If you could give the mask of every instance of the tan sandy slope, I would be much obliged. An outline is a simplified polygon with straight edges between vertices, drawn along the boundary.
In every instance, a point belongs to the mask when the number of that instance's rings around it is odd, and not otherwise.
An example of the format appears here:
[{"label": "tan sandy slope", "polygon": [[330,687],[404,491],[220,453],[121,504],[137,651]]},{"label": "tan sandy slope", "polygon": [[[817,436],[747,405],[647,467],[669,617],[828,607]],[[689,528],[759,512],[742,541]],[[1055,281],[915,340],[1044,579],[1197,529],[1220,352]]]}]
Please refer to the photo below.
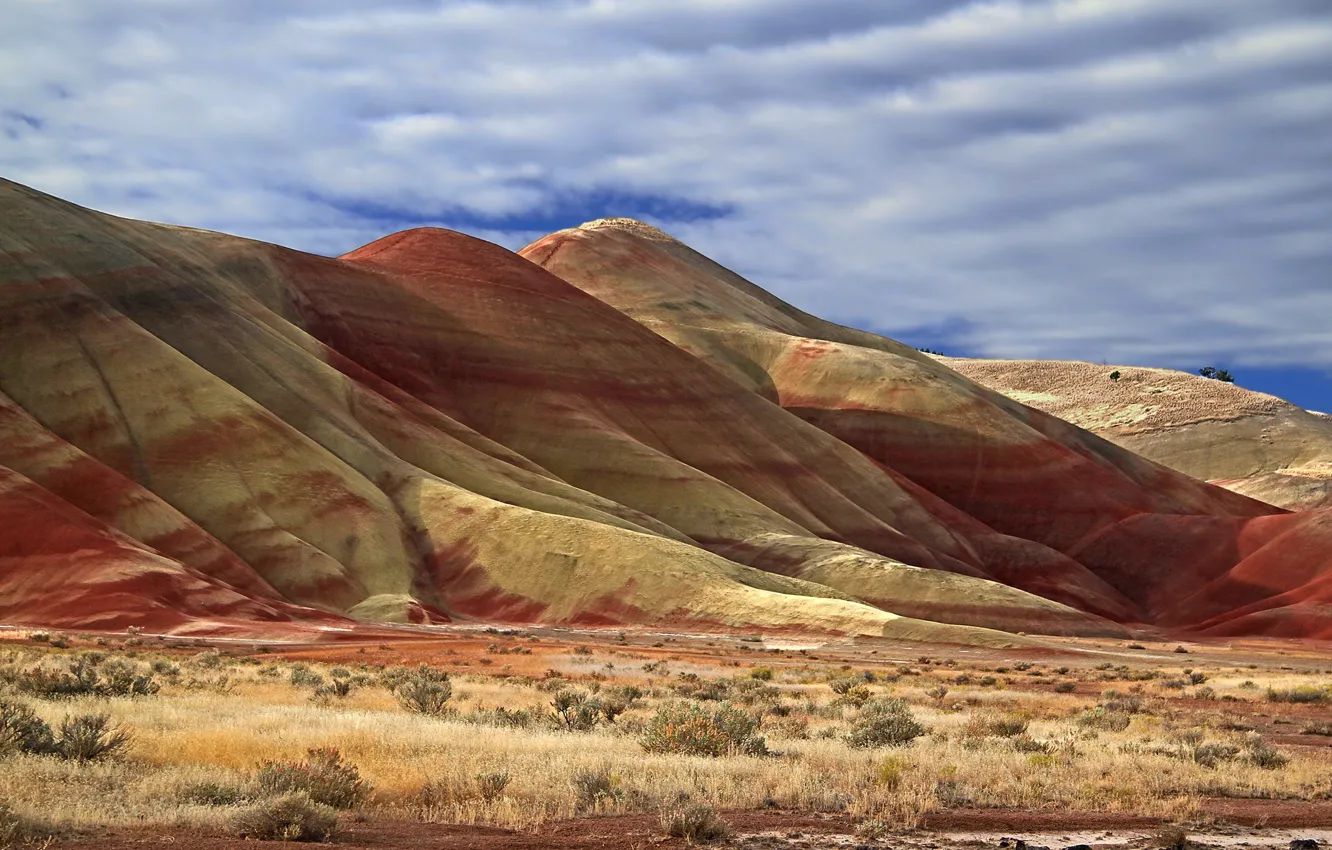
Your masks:
[{"label": "tan sandy slope", "polygon": [[[1179,371],[1067,361],[991,360],[943,357],[941,362],[983,385],[1084,428],[1126,448],[1199,479],[1212,481],[1235,491],[1289,509],[1332,507],[1332,417],[1304,410],[1278,398],[1227,383]],[[1108,377],[1116,370],[1122,375],[1116,382]]]}]

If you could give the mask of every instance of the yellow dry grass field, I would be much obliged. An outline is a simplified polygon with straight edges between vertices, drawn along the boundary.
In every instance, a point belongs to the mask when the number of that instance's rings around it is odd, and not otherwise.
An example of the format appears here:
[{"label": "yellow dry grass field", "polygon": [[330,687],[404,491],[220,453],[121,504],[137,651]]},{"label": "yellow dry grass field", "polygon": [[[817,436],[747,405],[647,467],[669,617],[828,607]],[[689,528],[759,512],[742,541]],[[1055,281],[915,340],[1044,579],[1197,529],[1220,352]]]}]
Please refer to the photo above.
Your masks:
[{"label": "yellow dry grass field", "polygon": [[[309,751],[336,747],[335,781],[353,766],[361,784],[341,817],[497,825],[527,830],[553,820],[589,815],[654,813],[685,797],[719,810],[777,809],[840,813],[860,821],[910,829],[931,813],[960,808],[1142,813],[1179,821],[1198,816],[1209,798],[1323,802],[1332,798],[1332,663],[1316,649],[1270,645],[1144,646],[1116,641],[1064,640],[1046,650],[954,649],[858,640],[833,645],[761,639],[493,630],[403,646],[282,647],[179,645],[144,637],[17,633],[0,648],[0,714],[13,718],[27,709],[51,730],[56,743],[40,752],[17,745],[0,715],[0,802],[13,816],[56,832],[117,825],[233,831],[237,816],[283,790],[272,763],[290,763],[302,777]],[[63,720],[105,714],[107,730],[126,732],[129,741],[105,756],[81,759],[61,750]]]}]

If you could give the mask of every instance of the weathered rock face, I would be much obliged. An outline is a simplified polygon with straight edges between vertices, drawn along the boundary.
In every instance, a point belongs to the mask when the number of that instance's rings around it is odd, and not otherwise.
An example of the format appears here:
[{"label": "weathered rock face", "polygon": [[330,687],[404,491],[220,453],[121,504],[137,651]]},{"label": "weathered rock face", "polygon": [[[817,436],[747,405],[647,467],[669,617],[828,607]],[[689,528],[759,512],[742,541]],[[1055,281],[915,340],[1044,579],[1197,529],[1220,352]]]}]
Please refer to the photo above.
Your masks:
[{"label": "weathered rock face", "polygon": [[[1329,635],[1325,588],[1332,558],[1325,522],[1285,533],[1290,514],[1186,478],[996,394],[893,342],[808,318],[644,225],[621,223],[552,235],[520,255],[448,230],[408,230],[333,260],[215,233],[115,219],[0,181],[0,621],[65,626],[302,629],[364,621],[439,622],[461,619],[820,630],[978,643],[1013,642],[1012,631],[1116,635],[1127,622],[1242,632]],[[1299,537],[1302,578],[1253,560],[1250,543]],[[1226,540],[1194,559],[1180,539]],[[1197,598],[1174,604],[1180,586]]]},{"label": "weathered rock face", "polygon": [[1273,396],[1201,376],[1170,370],[1064,361],[986,360],[944,357],[940,361],[982,385],[1079,426],[1136,453],[1181,472],[1289,510],[1332,507],[1332,416],[1307,411]]}]

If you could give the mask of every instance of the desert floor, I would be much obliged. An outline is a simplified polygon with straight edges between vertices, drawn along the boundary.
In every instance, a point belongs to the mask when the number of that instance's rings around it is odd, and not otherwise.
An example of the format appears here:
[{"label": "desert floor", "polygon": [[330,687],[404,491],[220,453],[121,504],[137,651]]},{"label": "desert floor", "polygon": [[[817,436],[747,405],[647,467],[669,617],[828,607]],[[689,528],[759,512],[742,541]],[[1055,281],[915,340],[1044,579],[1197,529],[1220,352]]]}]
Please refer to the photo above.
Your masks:
[{"label": "desert floor", "polygon": [[[103,714],[129,741],[106,758],[83,760],[0,749],[0,801],[31,833],[13,833],[34,846],[123,848],[186,842],[199,849],[254,845],[237,832],[237,817],[275,794],[263,785],[263,763],[299,764],[310,749],[332,746],[357,772],[364,793],[337,813],[337,847],[683,847],[661,813],[688,802],[707,809],[726,825],[725,847],[910,847],[1087,846],[1095,847],[1285,847],[1298,838],[1332,843],[1332,651],[1326,645],[1275,641],[1044,639],[1041,648],[1010,650],[794,635],[666,634],[627,630],[452,626],[376,631],[371,640],[343,631],[313,643],[0,629],[0,703],[25,706],[56,731],[68,717]],[[663,709],[685,706],[708,716],[725,704],[745,714],[766,753],[739,746],[713,757],[650,744]],[[899,700],[920,730],[905,739],[852,744],[870,705]],[[54,683],[82,659],[90,683],[128,672],[151,679],[150,694],[53,693]],[[421,667],[449,673],[450,698],[436,716],[411,711],[399,693]],[[619,710],[577,721],[568,695],[593,706],[619,701]]]}]

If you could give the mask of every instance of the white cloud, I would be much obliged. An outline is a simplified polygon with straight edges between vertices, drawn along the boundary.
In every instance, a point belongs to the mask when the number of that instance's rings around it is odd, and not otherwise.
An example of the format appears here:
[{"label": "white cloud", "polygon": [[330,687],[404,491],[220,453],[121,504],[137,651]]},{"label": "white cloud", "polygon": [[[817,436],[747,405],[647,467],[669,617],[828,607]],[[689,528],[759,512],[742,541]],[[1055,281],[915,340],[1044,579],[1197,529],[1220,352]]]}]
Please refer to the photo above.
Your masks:
[{"label": "white cloud", "polygon": [[533,224],[576,224],[584,215],[636,213],[634,199],[658,197],[727,209],[720,219],[657,221],[679,237],[806,309],[892,333],[935,327],[982,353],[1190,365],[1198,361],[1332,367],[1332,307],[1325,272],[1332,264],[1332,8],[1323,0],[1042,0],[1015,2],[824,0],[462,2],[311,0],[279,4],[248,0],[21,0],[8,6],[0,40],[0,169],[11,179],[117,214],[214,228],[326,253],[341,253],[393,229],[424,223],[451,225],[514,248],[542,233]]}]

